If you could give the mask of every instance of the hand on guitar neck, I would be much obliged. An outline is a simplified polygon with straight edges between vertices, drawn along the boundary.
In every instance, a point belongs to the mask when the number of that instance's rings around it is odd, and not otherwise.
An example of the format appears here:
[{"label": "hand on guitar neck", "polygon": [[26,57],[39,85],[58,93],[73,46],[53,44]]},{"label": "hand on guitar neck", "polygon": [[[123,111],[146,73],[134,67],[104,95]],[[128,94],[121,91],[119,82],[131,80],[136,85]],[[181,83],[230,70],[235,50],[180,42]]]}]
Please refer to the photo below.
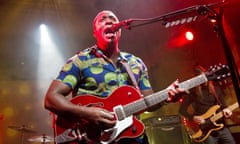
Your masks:
[{"label": "hand on guitar neck", "polygon": [[226,108],[222,110],[223,114],[225,118],[230,118],[232,115],[232,111],[228,108]]},{"label": "hand on guitar neck", "polygon": [[[193,115],[193,121],[198,124],[201,125],[199,124],[204,124],[206,122],[204,117],[195,115],[194,117]],[[222,110],[223,116],[226,118],[230,118],[232,115],[232,111],[228,108],[226,108]]]}]

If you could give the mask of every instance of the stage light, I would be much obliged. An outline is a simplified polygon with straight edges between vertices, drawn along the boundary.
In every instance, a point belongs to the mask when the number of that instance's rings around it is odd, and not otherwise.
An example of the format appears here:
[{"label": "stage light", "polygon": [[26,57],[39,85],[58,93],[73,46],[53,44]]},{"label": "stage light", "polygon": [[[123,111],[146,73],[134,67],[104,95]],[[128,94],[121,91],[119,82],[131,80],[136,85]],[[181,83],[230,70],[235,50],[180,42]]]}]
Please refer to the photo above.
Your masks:
[{"label": "stage light", "polygon": [[145,111],[144,114],[149,114],[149,112],[147,111]]},{"label": "stage light", "polygon": [[162,118],[160,117],[157,118],[158,121],[162,121]]},{"label": "stage light", "polygon": [[198,16],[188,16],[190,17],[186,17],[179,19],[171,20],[167,20],[165,23],[165,28],[167,28],[179,25],[179,24],[183,24],[193,22],[197,20]]},{"label": "stage light", "polygon": [[209,18],[209,21],[212,23],[216,23],[217,21],[217,20],[213,18]]},{"label": "stage light", "polygon": [[192,32],[191,31],[187,31],[185,34],[185,38],[190,41],[192,41],[194,38],[194,36]]},{"label": "stage light", "polygon": [[178,29],[173,36],[168,42],[168,47],[171,48],[182,48],[186,45],[191,44],[193,41],[195,36],[194,35],[192,31],[190,30],[188,29],[190,28],[181,28],[183,29]]},{"label": "stage light", "polygon": [[56,73],[61,67],[61,66],[64,62],[63,57],[59,50],[59,49],[54,42],[51,37],[53,35],[50,35],[49,27],[47,25],[43,24],[42,23],[39,27],[40,33],[40,44],[38,69],[38,79],[41,80],[49,80],[53,79],[56,75]]},{"label": "stage light", "polygon": [[179,103],[183,103],[183,98],[180,98],[179,101]]}]

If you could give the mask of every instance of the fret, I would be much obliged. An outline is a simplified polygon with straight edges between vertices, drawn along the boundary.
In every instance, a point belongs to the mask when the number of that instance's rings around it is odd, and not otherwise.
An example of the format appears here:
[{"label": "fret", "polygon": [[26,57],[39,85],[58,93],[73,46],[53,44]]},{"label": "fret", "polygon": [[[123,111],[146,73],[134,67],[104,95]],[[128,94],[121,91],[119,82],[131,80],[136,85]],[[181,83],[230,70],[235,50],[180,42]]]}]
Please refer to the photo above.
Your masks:
[{"label": "fret", "polygon": [[[123,106],[124,114],[127,116],[129,116],[133,114],[136,114],[144,110],[145,110],[150,107],[160,103],[167,99],[169,97],[167,88],[165,89],[155,93],[133,102],[125,105]],[[183,89],[187,90],[203,83],[207,81],[207,79],[205,75],[203,74],[201,75],[199,75],[191,79],[185,81],[179,84],[179,87]]]},{"label": "fret", "polygon": [[[213,122],[214,122],[218,120],[219,119],[224,116],[222,112],[222,111],[214,115],[209,119]],[[232,111],[239,107],[238,103],[237,102],[233,104],[228,107],[229,110]]]}]

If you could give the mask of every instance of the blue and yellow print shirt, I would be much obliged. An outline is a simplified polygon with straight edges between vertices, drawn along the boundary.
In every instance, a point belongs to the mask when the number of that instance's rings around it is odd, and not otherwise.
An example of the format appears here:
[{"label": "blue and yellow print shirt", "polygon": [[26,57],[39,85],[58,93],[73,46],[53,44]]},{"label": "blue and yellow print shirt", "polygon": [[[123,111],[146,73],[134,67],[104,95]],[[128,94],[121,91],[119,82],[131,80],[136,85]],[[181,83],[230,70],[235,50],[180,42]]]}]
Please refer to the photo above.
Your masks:
[{"label": "blue and yellow print shirt", "polygon": [[[131,81],[129,77],[127,72],[124,67],[120,65],[116,67],[112,63],[105,59],[103,54],[100,49],[96,48],[89,48],[79,52],[71,58],[65,64],[57,77],[57,80],[60,80],[71,88],[76,91],[76,95],[88,94],[103,97],[109,96],[114,90],[120,86],[126,85],[130,85]],[[147,68],[143,62],[140,58],[128,53],[124,52],[120,52],[119,59],[124,59],[129,65],[135,77],[138,84],[140,90],[144,90],[151,89],[151,85],[150,85],[148,77]]]}]

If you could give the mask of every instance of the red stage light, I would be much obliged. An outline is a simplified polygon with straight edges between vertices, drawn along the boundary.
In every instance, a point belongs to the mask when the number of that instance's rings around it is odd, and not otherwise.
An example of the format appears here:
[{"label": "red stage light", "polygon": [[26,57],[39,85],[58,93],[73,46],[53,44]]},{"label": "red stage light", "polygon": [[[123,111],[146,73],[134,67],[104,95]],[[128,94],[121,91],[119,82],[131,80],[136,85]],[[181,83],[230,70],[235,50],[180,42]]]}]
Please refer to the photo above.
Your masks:
[{"label": "red stage light", "polygon": [[194,36],[192,32],[191,31],[187,31],[185,34],[185,38],[190,41],[192,41],[194,38]]}]

